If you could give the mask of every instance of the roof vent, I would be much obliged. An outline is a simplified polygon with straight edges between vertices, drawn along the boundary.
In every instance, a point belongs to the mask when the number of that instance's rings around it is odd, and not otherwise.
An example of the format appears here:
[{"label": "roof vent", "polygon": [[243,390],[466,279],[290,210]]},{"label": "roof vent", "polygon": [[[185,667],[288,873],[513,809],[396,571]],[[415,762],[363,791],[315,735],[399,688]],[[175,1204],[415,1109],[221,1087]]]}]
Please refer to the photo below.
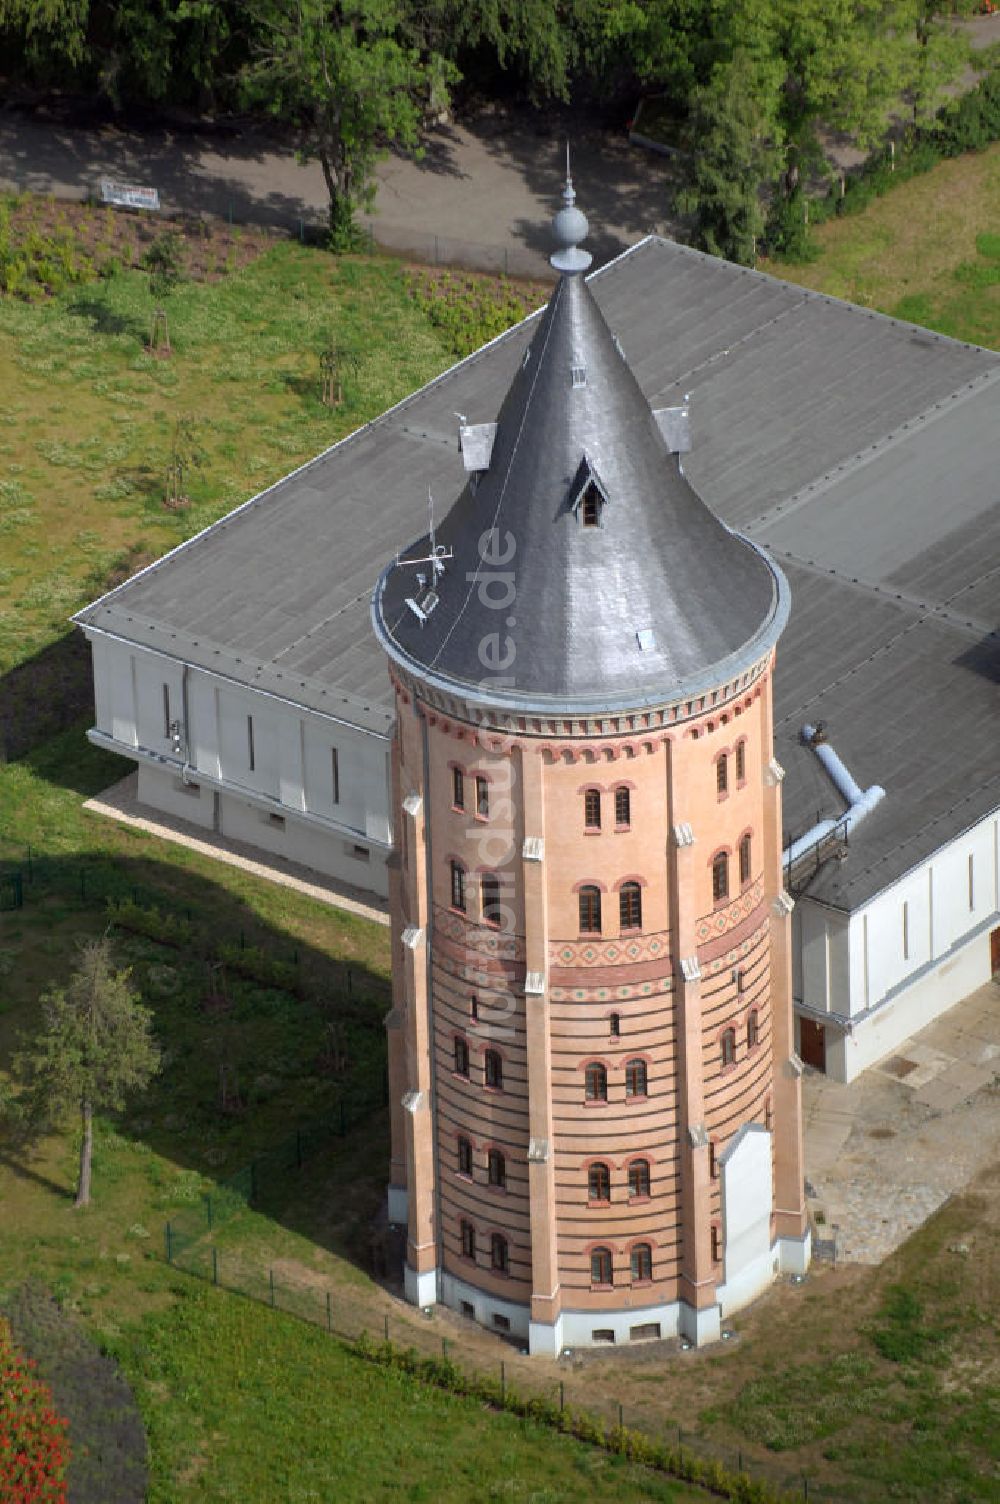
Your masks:
[{"label": "roof vent", "polygon": [[638,646],[640,651],[645,652],[652,651],[655,646],[655,638],[653,630],[649,628],[638,629],[636,634]]},{"label": "roof vent", "polygon": [[497,422],[478,424],[459,423],[459,443],[466,472],[473,473],[489,469],[497,428]]}]

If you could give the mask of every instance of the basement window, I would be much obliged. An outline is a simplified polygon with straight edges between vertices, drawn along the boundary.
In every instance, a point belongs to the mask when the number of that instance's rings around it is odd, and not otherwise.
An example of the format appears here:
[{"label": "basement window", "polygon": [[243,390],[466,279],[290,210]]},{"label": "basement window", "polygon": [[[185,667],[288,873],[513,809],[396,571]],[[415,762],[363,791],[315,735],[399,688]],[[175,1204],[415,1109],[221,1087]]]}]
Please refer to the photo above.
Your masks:
[{"label": "basement window", "polygon": [[495,1328],[505,1332],[510,1332],[510,1321],[508,1317],[499,1313],[494,1313],[492,1317],[492,1321]]},{"label": "basement window", "polygon": [[352,854],[355,859],[365,862],[370,861],[370,852],[368,848],[358,844],[354,844],[352,848]]},{"label": "basement window", "polygon": [[277,829],[284,830],[286,822],[284,816],[276,813],[269,813],[267,816],[267,821],[269,825]]},{"label": "basement window", "polygon": [[592,1329],[592,1342],[595,1344],[601,1343],[610,1344],[614,1344],[615,1340],[615,1334],[614,1329],[609,1328]]}]

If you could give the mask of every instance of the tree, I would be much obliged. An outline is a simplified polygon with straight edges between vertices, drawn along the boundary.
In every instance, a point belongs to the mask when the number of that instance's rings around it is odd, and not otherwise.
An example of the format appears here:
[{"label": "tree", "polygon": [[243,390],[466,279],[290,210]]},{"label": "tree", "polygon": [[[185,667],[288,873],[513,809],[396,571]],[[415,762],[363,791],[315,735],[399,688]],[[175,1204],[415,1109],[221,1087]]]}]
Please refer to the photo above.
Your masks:
[{"label": "tree", "polygon": [[690,111],[690,148],[686,185],[678,196],[678,208],[694,217],[693,242],[708,252],[749,266],[755,262],[756,242],[765,225],[760,186],[774,177],[779,160],[780,124],[763,102],[774,96],[760,76],[766,67],[739,48],[730,62],[718,68],[709,84],[693,92]]},{"label": "tree", "polygon": [[13,1063],[13,1077],[22,1089],[7,1103],[7,1110],[29,1140],[55,1127],[72,1110],[80,1112],[82,1133],[75,1205],[82,1208],[90,1203],[94,1112],[121,1111],[128,1096],[145,1089],[160,1067],[160,1053],[152,1033],[152,1016],[130,985],[130,970],[115,970],[110,940],[106,937],[82,943],[79,960],[66,988],[51,988],[41,997],[42,1025],[33,1036],[22,1036]]},{"label": "tree", "polygon": [[154,311],[149,349],[166,355],[170,354],[170,341],[166,310],[163,305],[182,278],[183,270],[181,239],[175,231],[167,231],[153,241],[142,258],[142,266],[149,274],[150,292],[154,302]]},{"label": "tree", "polygon": [[420,48],[399,0],[264,0],[252,10],[255,29],[254,58],[244,73],[247,96],[300,131],[299,157],[319,160],[329,194],[331,240],[338,248],[352,242],[356,209],[370,204],[374,196],[374,165],[389,143],[417,150],[423,120],[447,106],[449,85],[457,71],[438,53]]}]

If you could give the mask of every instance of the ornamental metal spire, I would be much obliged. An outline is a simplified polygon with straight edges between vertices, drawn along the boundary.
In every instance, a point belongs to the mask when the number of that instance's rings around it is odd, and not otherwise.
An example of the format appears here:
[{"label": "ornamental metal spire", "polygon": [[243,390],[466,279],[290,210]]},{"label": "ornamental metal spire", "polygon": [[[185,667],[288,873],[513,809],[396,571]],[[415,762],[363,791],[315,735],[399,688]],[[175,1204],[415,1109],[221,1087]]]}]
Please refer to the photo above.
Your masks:
[{"label": "ornamental metal spire", "polygon": [[556,215],[553,221],[553,233],[557,248],[550,258],[550,264],[561,273],[572,274],[586,271],[592,263],[592,255],[578,247],[589,233],[589,225],[585,215],[575,207],[576,197],[571,175],[569,141],[566,145],[566,179],[562,197],[564,206]]}]

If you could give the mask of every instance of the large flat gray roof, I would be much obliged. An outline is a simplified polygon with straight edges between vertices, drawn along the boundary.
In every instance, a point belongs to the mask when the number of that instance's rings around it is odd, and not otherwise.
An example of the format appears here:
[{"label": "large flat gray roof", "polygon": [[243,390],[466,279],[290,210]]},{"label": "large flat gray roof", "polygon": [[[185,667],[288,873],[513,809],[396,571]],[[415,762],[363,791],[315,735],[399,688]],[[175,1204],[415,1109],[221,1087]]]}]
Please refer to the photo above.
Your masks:
[{"label": "large flat gray roof", "polygon": [[[826,720],[829,737],[861,784],[882,783],[887,799],[856,829],[847,862],[827,864],[809,891],[837,907],[853,909],[1000,803],[997,602],[1000,573],[1000,356],[651,237],[595,275],[590,286],[646,395],[658,407],[691,393],[693,446],[684,471],[714,511],[774,554],[792,584],[792,616],[779,648],[776,694],[777,755],[786,767],[785,824],[789,837],[843,807],[796,734],[803,721]],[[535,326],[530,319],[79,614],[80,621],[383,734],[393,719],[385,659],[371,632],[368,602],[374,581],[387,560],[425,531],[427,488],[449,503],[466,481],[457,443],[457,410],[473,421],[493,421]]]}]

